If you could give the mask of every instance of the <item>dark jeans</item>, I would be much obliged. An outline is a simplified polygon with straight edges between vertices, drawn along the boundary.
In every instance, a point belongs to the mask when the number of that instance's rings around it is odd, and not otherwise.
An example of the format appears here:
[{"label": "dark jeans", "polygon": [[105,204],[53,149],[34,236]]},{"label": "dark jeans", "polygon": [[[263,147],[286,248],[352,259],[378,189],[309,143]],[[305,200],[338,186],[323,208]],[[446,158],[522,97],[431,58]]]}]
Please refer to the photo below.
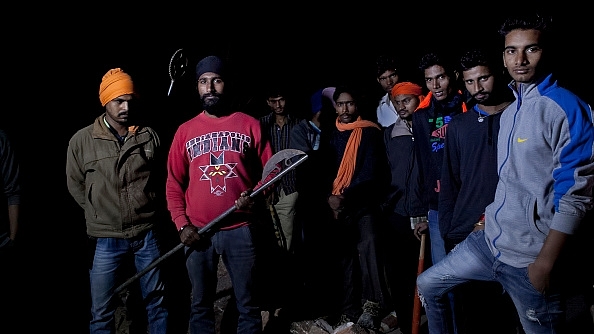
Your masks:
[{"label": "dark jeans", "polygon": [[[390,291],[391,309],[395,310],[398,317],[398,322],[400,329],[403,333],[410,333],[412,330],[412,313],[414,301],[416,281],[420,247],[420,242],[414,235],[414,231],[411,227],[410,218],[406,216],[402,216],[396,213],[393,213],[387,217],[384,232],[382,235],[382,244],[384,244],[386,264],[386,274]],[[426,254],[430,254],[427,250]]]},{"label": "dark jeans", "polygon": [[383,261],[379,241],[378,221],[374,215],[366,214],[361,216],[347,217],[346,219],[337,221],[337,233],[342,256],[341,262],[343,273],[343,296],[342,313],[356,321],[362,312],[362,303],[366,301],[378,302],[383,307],[388,293],[384,272]]},{"label": "dark jeans", "polygon": [[216,232],[208,239],[204,238],[202,243],[193,248],[185,247],[187,268],[192,287],[192,298],[190,316],[190,334],[215,333],[214,303],[216,299],[217,279],[217,274],[219,258],[223,261],[231,279],[237,308],[239,315],[237,333],[262,333],[262,320],[259,306],[255,298],[256,253],[251,230],[249,225],[230,230],[221,230]]}]

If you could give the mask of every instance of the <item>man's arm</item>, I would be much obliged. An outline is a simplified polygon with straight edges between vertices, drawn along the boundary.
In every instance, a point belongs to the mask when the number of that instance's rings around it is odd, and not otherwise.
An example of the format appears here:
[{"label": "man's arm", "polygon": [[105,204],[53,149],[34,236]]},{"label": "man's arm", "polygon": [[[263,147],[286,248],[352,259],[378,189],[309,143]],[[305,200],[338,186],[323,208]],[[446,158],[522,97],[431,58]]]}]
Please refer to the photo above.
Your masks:
[{"label": "man's arm", "polygon": [[0,174],[2,175],[4,188],[3,189],[7,202],[10,233],[9,236],[11,240],[15,240],[17,234],[19,219],[19,211],[21,191],[20,180],[20,167],[9,139],[5,132],[1,131],[0,137],[2,152],[0,152]]},{"label": "man's arm", "polygon": [[14,204],[12,205],[8,205],[8,212],[10,228],[10,238],[11,240],[15,240],[18,231],[19,217],[20,205],[18,204]]},{"label": "man's arm", "polygon": [[551,229],[534,263],[530,264],[528,267],[528,277],[535,289],[542,293],[546,293],[549,287],[550,278],[550,274],[568,238],[568,234],[555,230]]}]

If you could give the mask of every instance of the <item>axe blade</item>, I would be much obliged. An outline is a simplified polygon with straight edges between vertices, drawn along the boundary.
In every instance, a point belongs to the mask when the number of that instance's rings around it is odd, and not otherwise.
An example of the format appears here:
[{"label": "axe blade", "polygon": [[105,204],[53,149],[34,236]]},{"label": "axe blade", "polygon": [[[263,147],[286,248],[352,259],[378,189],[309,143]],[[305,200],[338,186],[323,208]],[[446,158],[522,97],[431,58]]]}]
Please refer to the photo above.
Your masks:
[{"label": "axe blade", "polygon": [[276,153],[268,160],[263,169],[262,176],[262,180],[266,180],[270,176],[272,172],[276,169],[278,170],[275,174],[279,172],[292,165],[306,155],[303,151],[295,149],[284,149]]}]

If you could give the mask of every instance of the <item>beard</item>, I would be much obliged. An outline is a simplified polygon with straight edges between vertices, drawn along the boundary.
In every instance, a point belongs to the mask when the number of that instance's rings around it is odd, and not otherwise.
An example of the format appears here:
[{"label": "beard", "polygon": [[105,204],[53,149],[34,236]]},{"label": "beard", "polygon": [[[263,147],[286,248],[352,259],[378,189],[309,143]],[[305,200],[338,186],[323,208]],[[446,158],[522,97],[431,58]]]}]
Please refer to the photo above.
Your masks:
[{"label": "beard", "polygon": [[203,108],[210,114],[218,117],[230,114],[229,113],[230,109],[226,100],[223,95],[216,92],[213,92],[208,95],[201,96],[201,100]]}]

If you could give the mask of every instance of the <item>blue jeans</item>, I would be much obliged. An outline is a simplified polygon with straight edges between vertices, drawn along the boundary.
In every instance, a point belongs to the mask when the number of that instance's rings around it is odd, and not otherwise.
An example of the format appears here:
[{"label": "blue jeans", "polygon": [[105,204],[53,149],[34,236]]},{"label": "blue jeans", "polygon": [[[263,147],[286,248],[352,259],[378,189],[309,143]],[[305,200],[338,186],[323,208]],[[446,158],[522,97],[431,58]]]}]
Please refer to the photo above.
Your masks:
[{"label": "blue jeans", "polygon": [[535,290],[529,280],[527,268],[516,268],[505,264],[497,260],[490,251],[484,237],[484,231],[473,232],[462,242],[457,245],[443,260],[424,271],[417,279],[418,291],[425,309],[428,322],[429,333],[449,334],[453,332],[451,318],[447,309],[448,300],[446,296],[453,288],[470,280],[498,281],[509,294],[518,312],[521,323],[526,333],[557,333],[564,315],[561,309],[561,294],[553,288],[545,295]]},{"label": "blue jeans", "polygon": [[[119,274],[123,268],[124,263],[132,257],[137,271],[143,270],[161,256],[159,245],[158,241],[152,231],[148,231],[147,233],[131,239],[113,238],[97,238],[92,268],[90,269],[91,309],[90,334],[104,333],[115,334],[115,313],[118,303],[114,292],[122,278]],[[164,304],[165,287],[161,277],[160,270],[158,266],[139,278],[140,287],[146,309],[149,329],[151,334],[167,333],[168,311]]]},{"label": "blue jeans", "polygon": [[[438,210],[429,210],[428,215],[428,222],[429,236],[431,252],[432,264],[436,264],[447,256],[444,240],[441,235],[439,227],[439,223]],[[449,305],[447,305],[448,311],[452,318],[457,317],[454,311],[455,307],[454,302],[455,298],[452,292],[448,294],[449,300]],[[454,331],[451,333],[458,333],[458,327],[457,323],[454,323]]]},{"label": "blue jeans", "polygon": [[440,234],[439,225],[438,210],[429,210],[428,215],[428,225],[430,241],[432,263],[435,264],[446,256],[445,244],[443,239]]},{"label": "blue jeans", "polygon": [[216,298],[218,262],[220,257],[226,267],[232,283],[239,315],[237,333],[249,334],[262,332],[262,321],[260,309],[254,295],[256,288],[254,278],[256,274],[256,252],[251,231],[249,225],[230,230],[220,230],[216,232],[207,240],[202,239],[196,247],[185,247],[186,257],[186,265],[192,287],[192,298],[190,316],[190,334],[197,334],[206,333],[210,334],[215,333],[215,324],[214,305]]}]

